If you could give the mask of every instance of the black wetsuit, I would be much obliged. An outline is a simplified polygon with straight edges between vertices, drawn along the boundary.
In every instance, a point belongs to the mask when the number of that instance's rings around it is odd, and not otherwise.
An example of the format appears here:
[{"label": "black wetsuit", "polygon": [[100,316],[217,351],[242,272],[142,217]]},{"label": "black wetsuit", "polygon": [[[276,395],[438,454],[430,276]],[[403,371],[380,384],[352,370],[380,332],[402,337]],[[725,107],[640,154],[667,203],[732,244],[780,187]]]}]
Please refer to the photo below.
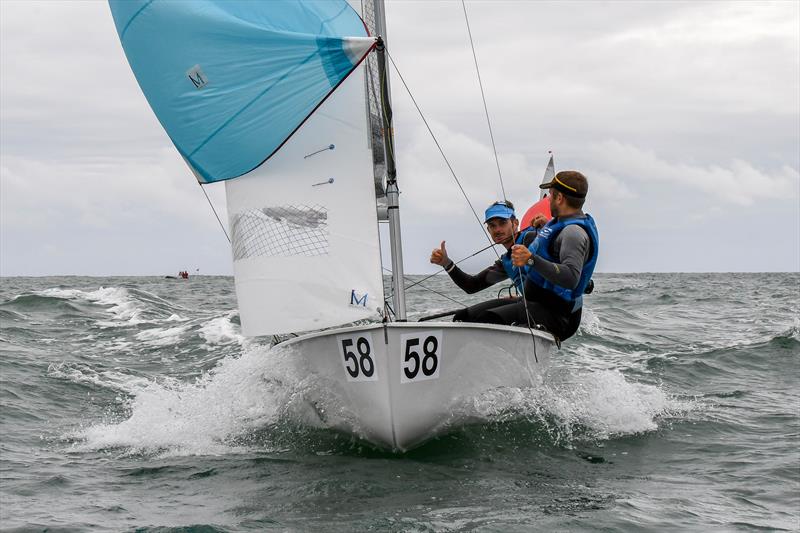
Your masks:
[{"label": "black wetsuit", "polygon": [[[475,275],[471,275],[464,272],[455,265],[448,273],[455,284],[467,293],[472,294],[480,291],[509,278],[500,258],[490,266]],[[476,322],[488,322],[481,319],[485,310],[520,302],[522,298],[518,297],[499,298],[471,306],[461,310],[454,315],[453,321]],[[536,236],[536,231],[531,231],[524,235],[521,244],[527,247],[532,243]],[[510,257],[510,249],[504,255]],[[509,325],[513,322],[501,322]]]}]

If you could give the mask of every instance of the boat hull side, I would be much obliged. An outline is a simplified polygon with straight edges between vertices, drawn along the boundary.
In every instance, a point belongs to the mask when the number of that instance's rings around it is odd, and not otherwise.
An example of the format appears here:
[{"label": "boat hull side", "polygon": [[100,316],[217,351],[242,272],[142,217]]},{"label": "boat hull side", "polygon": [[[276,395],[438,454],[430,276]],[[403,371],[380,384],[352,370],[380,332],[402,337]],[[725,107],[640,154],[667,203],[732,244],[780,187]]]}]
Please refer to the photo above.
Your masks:
[{"label": "boat hull side", "polygon": [[[529,387],[547,364],[556,343],[548,333],[514,327],[463,323],[427,322],[378,324],[325,331],[293,339],[285,344],[296,352],[300,363],[334,399],[339,414],[330,426],[356,435],[381,446],[401,451],[410,449],[456,425],[465,422],[463,404],[490,390],[506,387]],[[375,371],[368,374],[372,363]]]}]

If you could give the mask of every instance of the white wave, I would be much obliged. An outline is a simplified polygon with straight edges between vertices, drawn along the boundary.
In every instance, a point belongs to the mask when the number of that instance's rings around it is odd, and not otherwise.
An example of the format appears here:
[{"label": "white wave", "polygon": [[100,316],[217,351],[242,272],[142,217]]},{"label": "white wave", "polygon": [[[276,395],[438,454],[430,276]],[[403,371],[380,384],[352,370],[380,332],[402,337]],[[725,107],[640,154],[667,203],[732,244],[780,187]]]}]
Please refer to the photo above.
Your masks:
[{"label": "white wave", "polygon": [[51,378],[62,379],[79,384],[92,385],[104,388],[108,388],[129,394],[133,394],[141,390],[150,383],[147,379],[109,370],[99,372],[86,365],[72,362],[50,363],[46,374]]},{"label": "white wave", "polygon": [[584,305],[583,309],[581,322],[577,334],[581,335],[585,333],[590,335],[599,336],[604,333],[599,317],[590,309]]},{"label": "white wave", "polygon": [[551,426],[556,440],[571,444],[575,438],[606,440],[615,437],[650,432],[658,429],[659,421],[686,413],[697,407],[694,402],[676,399],[655,385],[628,382],[621,372],[614,370],[605,370],[570,375],[567,381],[546,379],[531,388],[496,390],[475,399],[472,406],[478,417],[488,421],[524,417],[537,420]]},{"label": "white wave", "polygon": [[693,409],[693,404],[675,399],[655,385],[628,382],[620,371],[606,370],[581,375],[564,390],[550,389],[544,394],[550,412],[572,425],[578,424],[591,430],[593,437],[605,439],[618,435],[627,435],[653,431],[658,429],[658,417],[670,417]]},{"label": "white wave", "polygon": [[154,328],[142,331],[136,334],[135,337],[137,340],[142,341],[151,346],[165,346],[177,344],[181,341],[182,336],[189,328],[189,326],[178,326],[170,328]]},{"label": "white wave", "polygon": [[231,318],[237,314],[237,311],[232,311],[223,316],[212,319],[201,326],[198,333],[209,345],[220,345],[234,343],[242,344],[246,338],[241,334],[241,328],[232,322]]},{"label": "white wave", "polygon": [[[629,290],[646,290],[650,284],[644,280],[636,280],[626,279],[622,280],[612,279],[604,280],[601,287],[595,289],[597,293],[601,292],[606,294],[619,292]],[[620,283],[616,287],[614,283]]]},{"label": "white wave", "polygon": [[183,455],[227,453],[239,449],[231,440],[277,421],[291,394],[292,384],[298,381],[286,359],[286,354],[280,349],[256,348],[244,352],[241,357],[225,359],[211,372],[191,383],[178,383],[173,381],[150,382],[136,393],[129,403],[130,417],[120,423],[104,423],[92,426],[79,434],[83,441],[75,447],[92,450],[122,447],[132,452],[155,453],[170,455]]},{"label": "white wave", "polygon": [[[133,298],[128,290],[122,287],[101,287],[94,291],[85,291],[77,289],[48,288],[34,293],[44,296],[66,299],[78,299],[106,306],[110,306],[108,310],[116,321],[122,321],[131,326],[143,322],[139,317],[144,310],[140,303]],[[117,326],[119,322],[99,322],[100,325],[111,326]]]},{"label": "white wave", "polygon": [[[323,406],[327,425],[334,425],[348,413],[339,412],[335,398],[326,396],[325,381],[300,372],[290,350],[279,347],[271,349],[247,340],[243,344],[241,357],[226,357],[212,371],[189,383],[162,379],[131,387],[128,408],[130,415],[126,420],[96,424],[80,433],[81,442],[77,447],[92,450],[123,447],[127,452],[166,455],[221,454],[239,451],[249,435],[264,430],[286,418],[301,424],[316,425],[312,411]],[[654,431],[665,421],[684,414],[694,408],[693,402],[676,399],[656,385],[630,382],[617,370],[577,371],[562,366],[527,389],[498,389],[468,400],[463,406],[469,418],[485,423],[523,418],[543,423],[556,441],[567,446],[584,439],[605,439]],[[454,419],[463,420],[465,412],[454,413]]]},{"label": "white wave", "polygon": [[800,317],[795,316],[794,319],[793,325],[786,331],[785,335],[786,335],[800,342]]}]

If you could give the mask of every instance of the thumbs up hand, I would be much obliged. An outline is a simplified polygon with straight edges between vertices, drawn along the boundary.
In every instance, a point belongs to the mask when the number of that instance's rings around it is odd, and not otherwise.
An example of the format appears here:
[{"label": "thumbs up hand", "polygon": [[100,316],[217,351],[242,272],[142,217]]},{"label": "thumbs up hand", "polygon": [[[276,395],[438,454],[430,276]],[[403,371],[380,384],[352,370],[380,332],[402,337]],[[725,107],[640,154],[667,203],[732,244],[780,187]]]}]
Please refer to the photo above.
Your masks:
[{"label": "thumbs up hand", "polygon": [[439,249],[433,249],[430,259],[430,263],[445,267],[451,262],[448,256],[445,245],[445,241],[442,241]]}]

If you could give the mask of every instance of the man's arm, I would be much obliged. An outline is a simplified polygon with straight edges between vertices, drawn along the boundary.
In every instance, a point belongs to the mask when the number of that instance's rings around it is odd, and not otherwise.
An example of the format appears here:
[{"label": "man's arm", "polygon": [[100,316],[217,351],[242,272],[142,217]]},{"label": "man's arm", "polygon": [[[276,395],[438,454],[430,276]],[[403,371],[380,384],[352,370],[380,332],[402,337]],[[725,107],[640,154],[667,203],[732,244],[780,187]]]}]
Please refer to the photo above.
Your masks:
[{"label": "man's arm", "polygon": [[559,257],[560,263],[552,262],[532,253],[527,247],[517,245],[512,248],[512,257],[515,265],[525,265],[529,258],[533,257],[533,267],[528,266],[527,268],[532,268],[546,279],[562,287],[573,288],[577,287],[589,251],[590,243],[589,236],[582,227],[575,225],[570,225],[563,229],[556,239],[554,244]]},{"label": "man's arm", "polygon": [[475,293],[503,280],[508,278],[501,261],[499,260],[489,267],[474,276],[466,273],[456,266],[454,262],[448,257],[444,240],[442,241],[440,247],[432,251],[430,262],[439,265],[447,271],[453,281],[463,290],[469,294]]},{"label": "man's arm", "polygon": [[456,285],[469,294],[475,293],[508,278],[502,263],[498,260],[492,265],[483,270],[476,275],[471,275],[464,272],[452,262],[445,269]]},{"label": "man's arm", "polygon": [[588,255],[590,243],[589,237],[584,229],[576,225],[570,225],[563,229],[556,239],[555,246],[558,250],[560,263],[550,262],[538,255],[534,255],[533,269],[549,281],[563,287],[573,289],[578,286],[584,264]]}]

